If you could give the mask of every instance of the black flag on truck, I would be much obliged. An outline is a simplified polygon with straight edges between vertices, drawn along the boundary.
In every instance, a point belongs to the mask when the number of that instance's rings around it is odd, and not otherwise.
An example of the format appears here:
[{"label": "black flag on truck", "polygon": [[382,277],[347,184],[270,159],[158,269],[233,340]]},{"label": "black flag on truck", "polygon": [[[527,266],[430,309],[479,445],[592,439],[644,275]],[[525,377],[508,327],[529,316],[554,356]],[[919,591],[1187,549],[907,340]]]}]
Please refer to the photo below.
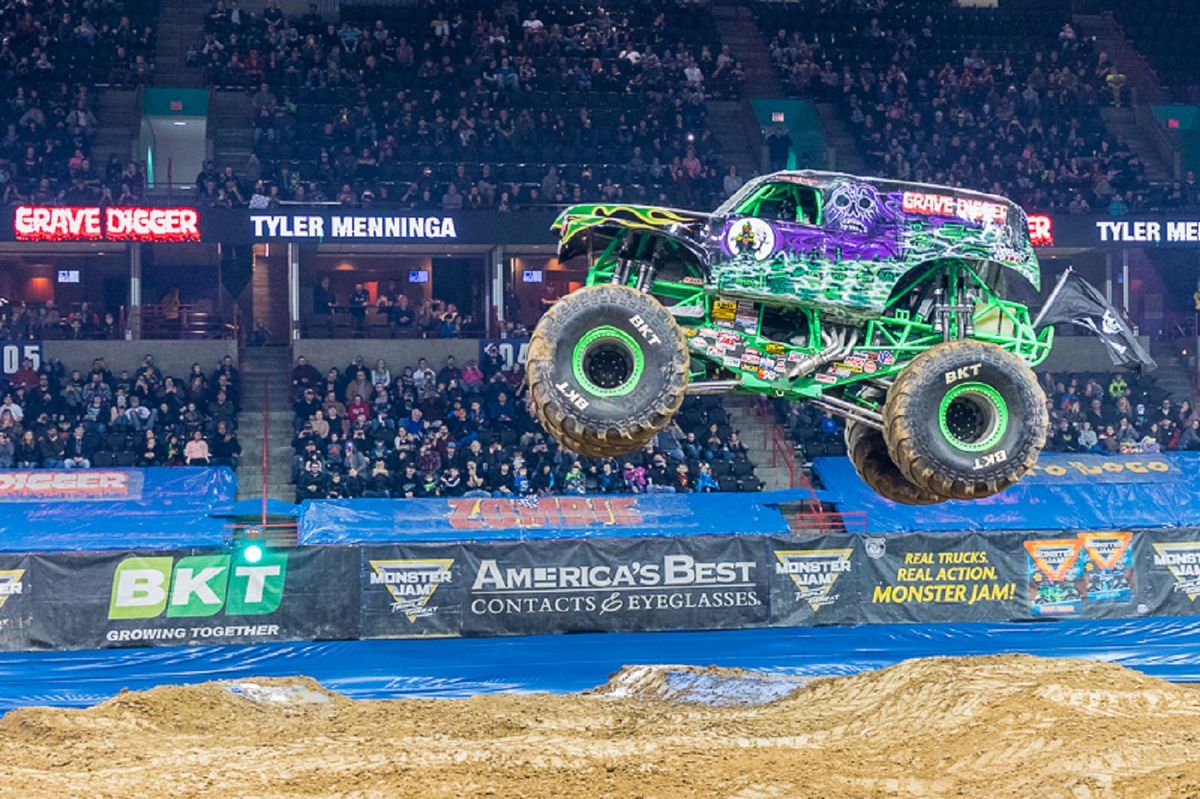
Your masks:
[{"label": "black flag on truck", "polygon": [[1071,323],[1089,330],[1101,340],[1114,364],[1134,369],[1141,373],[1157,368],[1156,362],[1140,344],[1127,323],[1098,290],[1077,274],[1068,269],[1061,279],[1038,316],[1035,326],[1039,327],[1048,324]]}]

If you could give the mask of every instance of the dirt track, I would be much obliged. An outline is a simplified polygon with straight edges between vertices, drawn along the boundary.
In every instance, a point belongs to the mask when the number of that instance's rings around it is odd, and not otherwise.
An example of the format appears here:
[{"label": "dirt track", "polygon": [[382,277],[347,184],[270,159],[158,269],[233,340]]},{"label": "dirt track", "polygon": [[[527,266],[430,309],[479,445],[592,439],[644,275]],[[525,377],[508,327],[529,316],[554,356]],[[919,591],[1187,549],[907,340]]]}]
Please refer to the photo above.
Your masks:
[{"label": "dirt track", "polygon": [[660,674],[627,674],[590,696],[490,696],[461,701],[354,702],[333,694],[322,704],[270,706],[233,695],[219,684],[124,694],[91,710],[21,709],[0,719],[0,797],[31,799],[77,797],[552,797],[556,799],[615,797],[778,799],[894,797],[1072,797],[1200,797],[1200,688],[1176,686],[1110,665],[1019,656],[911,661],[879,672],[812,683],[779,700],[754,707],[717,708],[655,699],[665,689]]}]

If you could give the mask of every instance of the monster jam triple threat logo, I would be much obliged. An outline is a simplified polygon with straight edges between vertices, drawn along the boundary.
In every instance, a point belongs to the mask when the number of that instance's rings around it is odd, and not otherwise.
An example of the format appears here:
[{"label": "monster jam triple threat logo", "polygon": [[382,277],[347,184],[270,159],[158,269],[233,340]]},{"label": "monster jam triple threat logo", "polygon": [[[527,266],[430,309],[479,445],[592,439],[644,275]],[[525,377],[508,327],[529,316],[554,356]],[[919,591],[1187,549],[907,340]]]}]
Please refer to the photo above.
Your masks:
[{"label": "monster jam triple threat logo", "polygon": [[837,601],[839,595],[831,591],[839,577],[850,572],[852,549],[815,549],[810,550],[774,550],[777,561],[775,568],[776,574],[788,576],[797,588],[795,597],[798,602],[807,602],[814,612],[823,606],[830,605]]},{"label": "monster jam triple threat logo", "polygon": [[405,615],[410,622],[436,614],[438,607],[429,603],[438,587],[451,582],[453,559],[419,559],[375,560],[369,561],[372,571],[370,585],[384,585],[392,596],[392,611]]},{"label": "monster jam triple threat logo", "polygon": [[1174,542],[1154,543],[1154,566],[1168,569],[1175,581],[1174,591],[1185,593],[1192,602],[1200,595],[1200,541],[1192,542]]},{"label": "monster jam triple threat logo", "polygon": [[10,596],[23,593],[23,584],[22,580],[26,570],[18,569],[16,570],[0,570],[0,609],[2,609]]}]

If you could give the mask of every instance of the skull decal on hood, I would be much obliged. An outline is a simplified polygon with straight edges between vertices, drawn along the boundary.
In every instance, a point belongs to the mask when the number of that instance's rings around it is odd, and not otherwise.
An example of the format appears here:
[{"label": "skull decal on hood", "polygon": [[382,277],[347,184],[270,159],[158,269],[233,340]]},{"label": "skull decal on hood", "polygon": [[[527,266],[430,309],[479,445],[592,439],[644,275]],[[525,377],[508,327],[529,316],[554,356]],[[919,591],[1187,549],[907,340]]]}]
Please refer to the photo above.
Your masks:
[{"label": "skull decal on hood", "polygon": [[828,226],[849,232],[868,233],[880,213],[882,205],[880,196],[875,187],[869,184],[846,180],[838,180],[831,187],[825,209],[825,221]]}]

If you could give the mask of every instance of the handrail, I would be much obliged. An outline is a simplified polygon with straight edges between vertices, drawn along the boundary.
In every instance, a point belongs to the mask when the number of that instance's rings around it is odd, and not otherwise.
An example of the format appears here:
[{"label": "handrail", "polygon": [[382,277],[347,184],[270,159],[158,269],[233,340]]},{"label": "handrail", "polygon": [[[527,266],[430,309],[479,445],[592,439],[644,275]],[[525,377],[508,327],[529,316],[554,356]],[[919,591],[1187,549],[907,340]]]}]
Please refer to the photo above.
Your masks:
[{"label": "handrail", "polygon": [[262,420],[263,424],[262,443],[262,476],[261,497],[262,521],[264,528],[267,523],[268,477],[269,461],[269,430],[270,416],[269,412],[270,406],[269,381],[263,380],[263,399]]},{"label": "handrail", "polygon": [[786,437],[782,430],[772,417],[769,401],[765,397],[757,396],[755,406],[756,412],[763,424],[764,432],[764,448],[771,454],[771,467],[777,467],[781,459],[789,474],[789,488],[799,487],[794,452],[787,442]]},{"label": "handrail", "polygon": [[789,471],[790,487],[804,489],[809,497],[799,503],[804,510],[792,514],[793,529],[812,530],[822,533],[856,532],[865,533],[868,529],[866,511],[842,511],[826,509],[804,471],[796,469],[795,455],[780,425],[773,418],[769,401],[760,395],[756,398],[755,409],[764,425],[764,448],[771,450],[772,466],[777,466],[777,457],[781,457]]}]

